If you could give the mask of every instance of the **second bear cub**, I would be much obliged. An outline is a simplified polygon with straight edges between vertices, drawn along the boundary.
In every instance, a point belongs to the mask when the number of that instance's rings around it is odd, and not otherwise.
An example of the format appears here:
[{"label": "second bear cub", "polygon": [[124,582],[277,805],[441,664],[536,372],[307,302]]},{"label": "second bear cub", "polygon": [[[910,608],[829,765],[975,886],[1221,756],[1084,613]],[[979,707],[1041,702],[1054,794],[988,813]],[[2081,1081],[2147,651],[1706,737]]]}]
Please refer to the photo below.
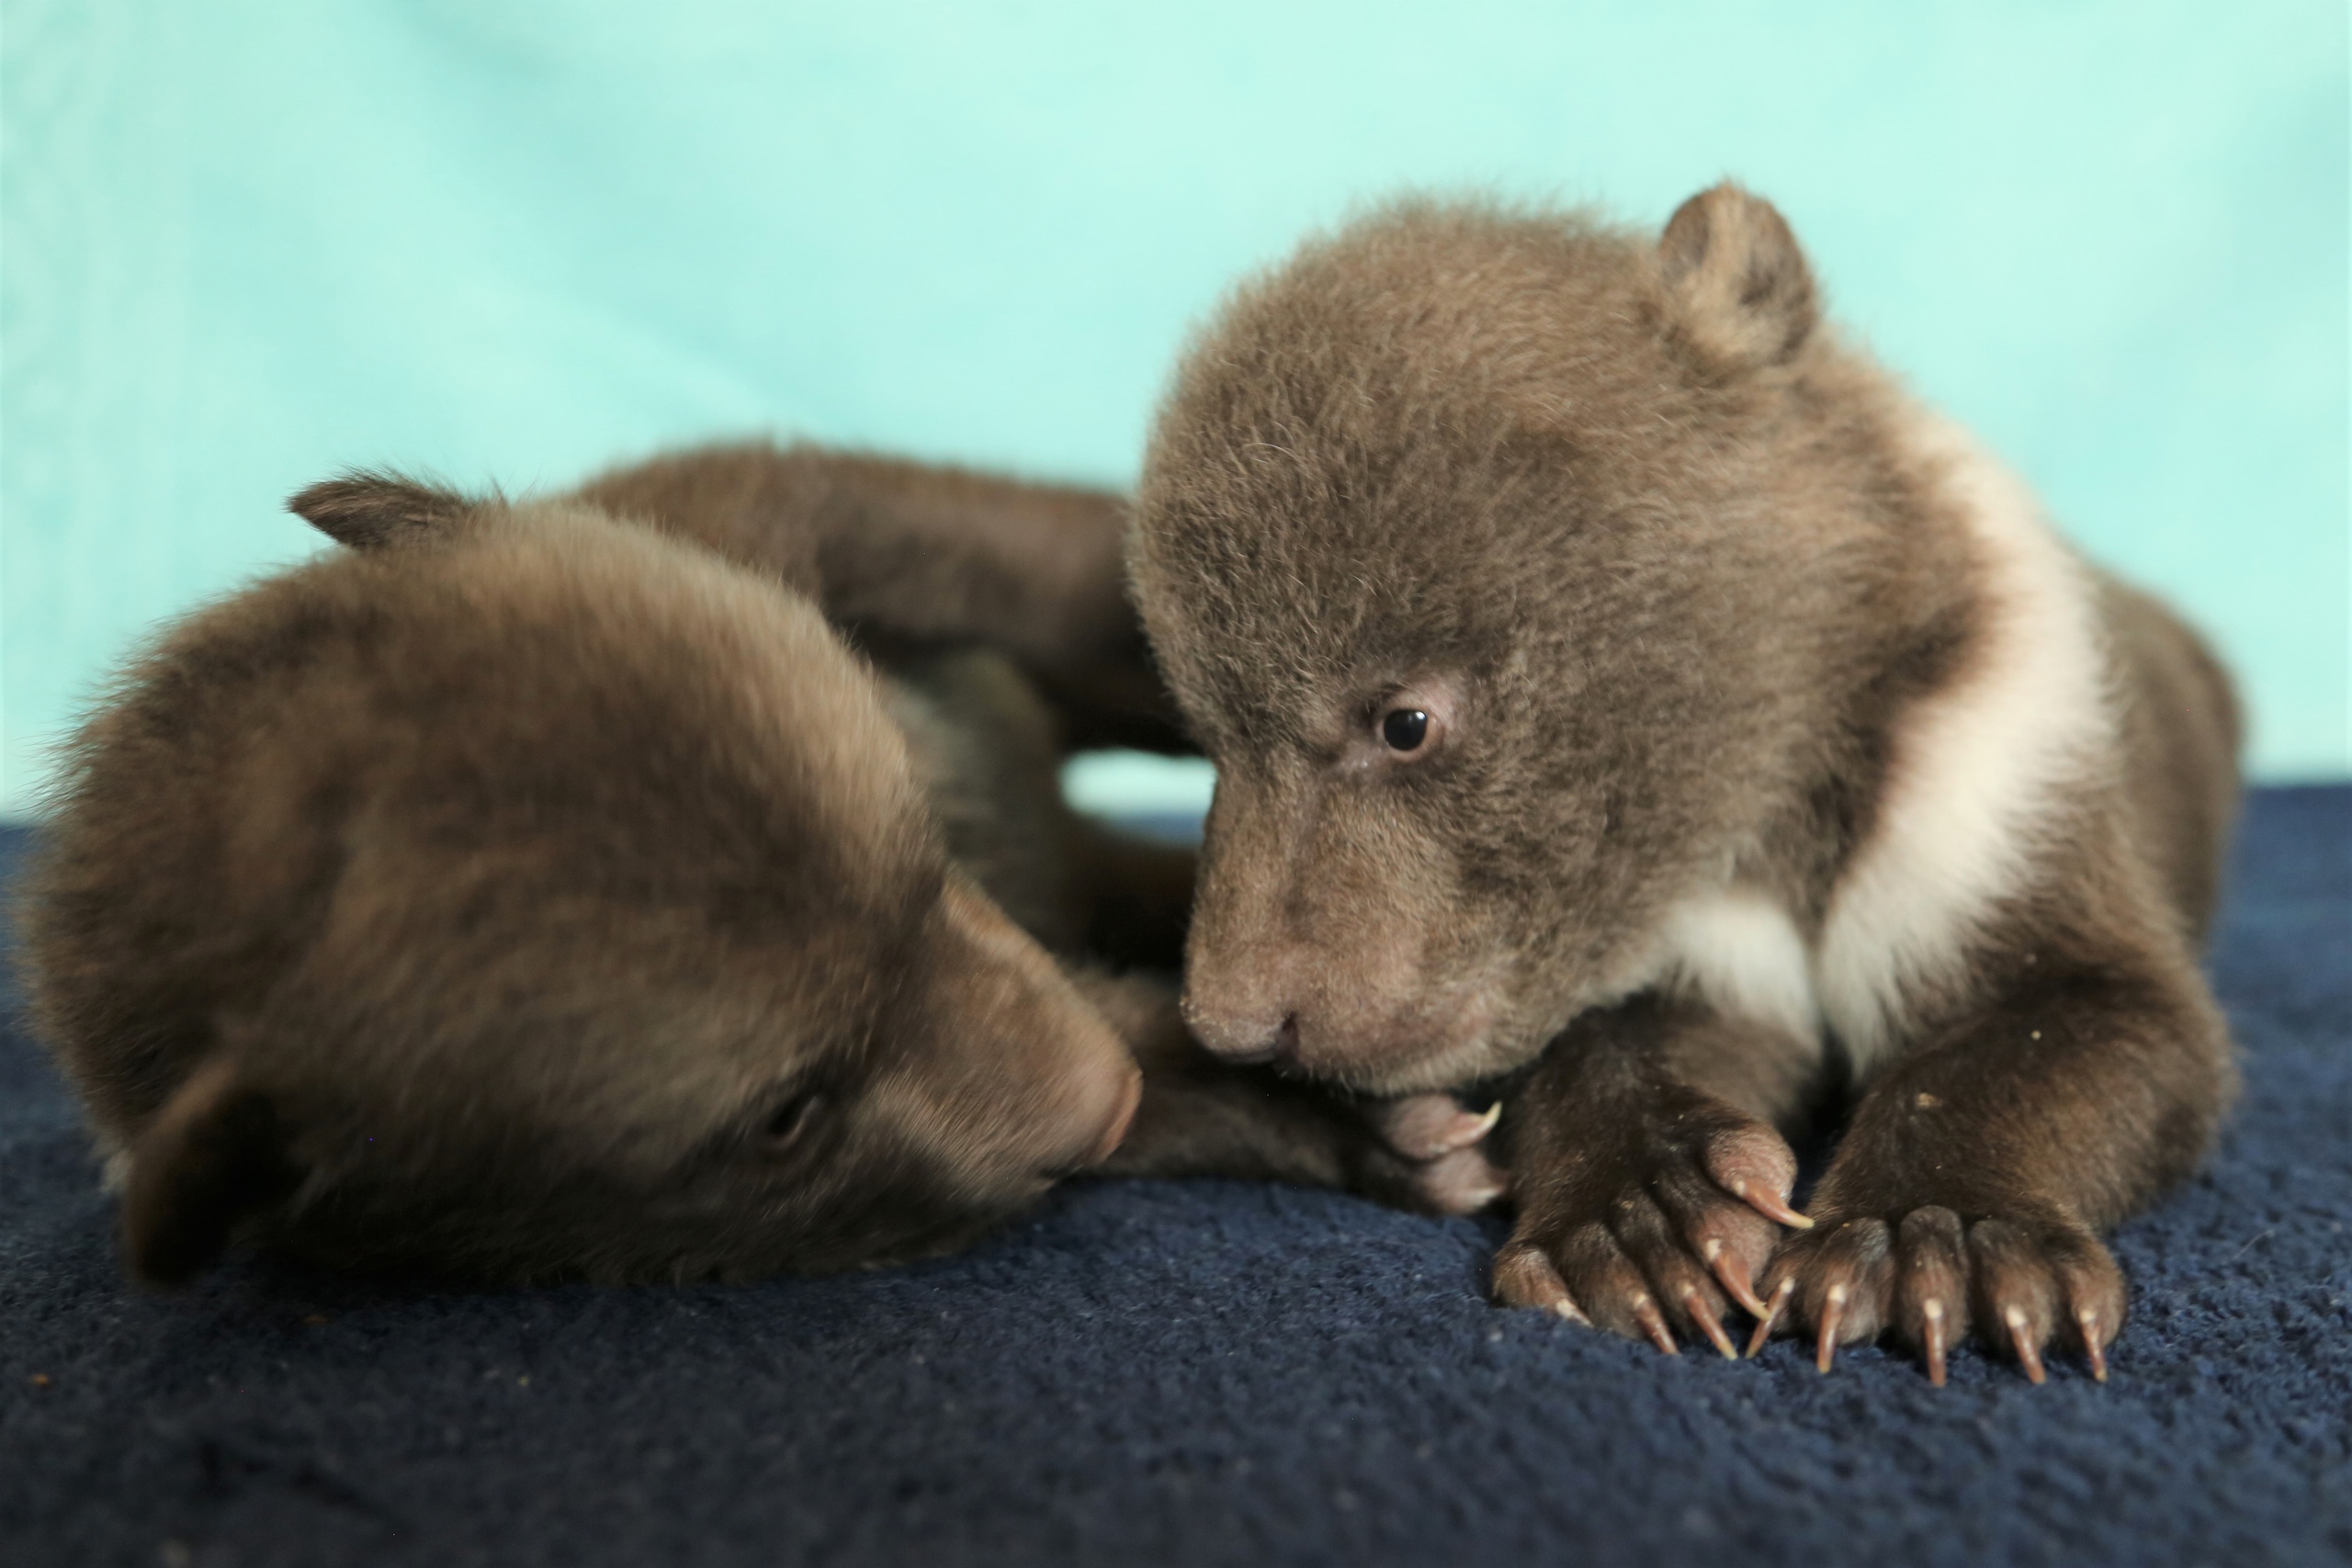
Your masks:
[{"label": "second bear cub", "polygon": [[125,1250],[139,1274],[167,1282],[197,1269],[243,1231],[327,1262],[495,1277],[682,1278],[831,1268],[949,1246],[1117,1145],[1140,1087],[1129,1052],[1059,968],[943,852],[915,762],[877,683],[807,602],[693,547],[570,504],[474,506],[421,487],[358,482],[305,497],[354,533],[368,516],[423,522],[369,550],[328,556],[199,613],[172,631],[85,729],[27,897],[25,940],[40,1020],[123,1167]]}]

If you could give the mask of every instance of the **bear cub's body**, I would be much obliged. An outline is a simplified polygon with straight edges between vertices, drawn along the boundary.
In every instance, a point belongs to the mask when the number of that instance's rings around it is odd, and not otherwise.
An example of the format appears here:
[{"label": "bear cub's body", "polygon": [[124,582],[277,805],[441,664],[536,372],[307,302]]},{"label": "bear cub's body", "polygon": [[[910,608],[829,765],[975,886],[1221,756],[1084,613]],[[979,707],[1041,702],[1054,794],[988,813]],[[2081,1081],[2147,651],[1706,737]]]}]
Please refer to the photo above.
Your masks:
[{"label": "bear cub's body", "polygon": [[[2224,1028],[2196,965],[2236,795],[2234,704],[2219,665],[2171,614],[2076,558],[2018,480],[1821,321],[1810,267],[1776,210],[1729,185],[1692,197],[1657,237],[1569,215],[1411,201],[1360,221],[1241,288],[1188,356],[1154,431],[1129,558],[1140,610],[1180,705],[1219,770],[1189,950],[1186,1015],[1210,1048],[1381,1093],[1500,1086],[1518,1224],[1495,1267],[1498,1295],[1672,1344],[1678,1328],[1731,1348],[1722,1315],[1736,1301],[1770,1328],[1809,1327],[1826,1369],[1837,1345],[1897,1332],[1943,1377],[1946,1348],[1975,1326],[2039,1374],[2053,1339],[2102,1359],[2124,1312],[2123,1284],[2098,1234],[2199,1159],[2233,1083]],[[1795,1167],[1781,1135],[1842,1084],[1855,1091],[1842,1142],[1804,1216],[1787,1208]]]}]

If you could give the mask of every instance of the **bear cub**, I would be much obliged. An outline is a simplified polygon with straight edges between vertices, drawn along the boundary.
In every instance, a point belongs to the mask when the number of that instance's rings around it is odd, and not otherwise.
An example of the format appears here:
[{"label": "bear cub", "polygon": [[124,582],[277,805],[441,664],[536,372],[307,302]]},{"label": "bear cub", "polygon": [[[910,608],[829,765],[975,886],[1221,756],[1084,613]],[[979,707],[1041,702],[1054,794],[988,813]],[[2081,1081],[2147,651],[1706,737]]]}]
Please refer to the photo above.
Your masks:
[{"label": "bear cub", "polygon": [[[1657,1340],[1695,1332],[1732,1353],[1724,1316],[1736,1303],[1768,1334],[1804,1329],[1826,1371],[1838,1346],[1894,1334],[1942,1381],[1949,1349],[1974,1329],[2041,1380],[2049,1346],[2075,1348],[2098,1375],[2125,1311],[2125,1286],[2099,1233],[2198,1164],[2233,1087],[2228,1040],[2197,964],[2236,795],[2236,709],[2219,664],[2170,612],[2075,556],[2018,479],[1823,320],[1811,266],[1777,210],[1728,184],[1692,197],[1656,235],[1573,214],[1410,199],[1356,222],[1240,288],[1187,355],[1153,431],[1129,553],[1139,612],[1184,716],[1218,769],[1189,946],[1185,1014],[1210,1049],[1374,1093],[1499,1088],[1517,1219],[1493,1272],[1497,1297]],[[1796,1168],[1784,1137],[1827,1098],[1844,1134],[1804,1215],[1788,1207]]]}]

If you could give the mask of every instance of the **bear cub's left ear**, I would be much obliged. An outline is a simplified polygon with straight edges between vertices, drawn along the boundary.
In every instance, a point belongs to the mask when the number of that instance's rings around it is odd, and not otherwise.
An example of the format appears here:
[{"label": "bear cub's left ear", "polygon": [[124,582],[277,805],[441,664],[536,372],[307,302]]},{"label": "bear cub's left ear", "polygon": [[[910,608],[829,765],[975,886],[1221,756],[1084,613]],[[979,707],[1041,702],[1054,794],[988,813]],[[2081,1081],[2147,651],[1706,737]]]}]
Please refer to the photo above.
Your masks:
[{"label": "bear cub's left ear", "polygon": [[1727,181],[1695,195],[1679,208],[1662,232],[1657,262],[1672,320],[1697,348],[1723,370],[1737,373],[1758,370],[1792,359],[1814,330],[1819,314],[1816,292],[1809,266],[1787,222],[1771,204]]},{"label": "bear cub's left ear", "polygon": [[454,491],[394,474],[355,471],[310,486],[289,499],[288,508],[341,544],[363,552],[407,543],[422,542],[453,534],[474,509],[466,499]]}]

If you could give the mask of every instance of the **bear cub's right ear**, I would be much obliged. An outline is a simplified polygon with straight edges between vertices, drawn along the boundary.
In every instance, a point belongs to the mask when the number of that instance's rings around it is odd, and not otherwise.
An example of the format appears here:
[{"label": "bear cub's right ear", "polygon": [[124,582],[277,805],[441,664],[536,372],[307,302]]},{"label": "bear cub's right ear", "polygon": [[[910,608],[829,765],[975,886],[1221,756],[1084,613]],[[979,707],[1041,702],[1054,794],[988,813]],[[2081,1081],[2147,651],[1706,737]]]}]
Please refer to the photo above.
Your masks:
[{"label": "bear cub's right ear", "polygon": [[288,501],[288,508],[338,542],[356,550],[373,550],[404,543],[421,542],[453,533],[474,508],[465,498],[449,490],[390,473],[355,471],[308,487]]},{"label": "bear cub's right ear", "polygon": [[1727,181],[1697,194],[1677,209],[1660,238],[1657,262],[1671,310],[1684,334],[1718,369],[1740,375],[1784,363],[1795,355],[1816,326],[1820,306],[1809,265],[1788,223],[1770,203]]}]

